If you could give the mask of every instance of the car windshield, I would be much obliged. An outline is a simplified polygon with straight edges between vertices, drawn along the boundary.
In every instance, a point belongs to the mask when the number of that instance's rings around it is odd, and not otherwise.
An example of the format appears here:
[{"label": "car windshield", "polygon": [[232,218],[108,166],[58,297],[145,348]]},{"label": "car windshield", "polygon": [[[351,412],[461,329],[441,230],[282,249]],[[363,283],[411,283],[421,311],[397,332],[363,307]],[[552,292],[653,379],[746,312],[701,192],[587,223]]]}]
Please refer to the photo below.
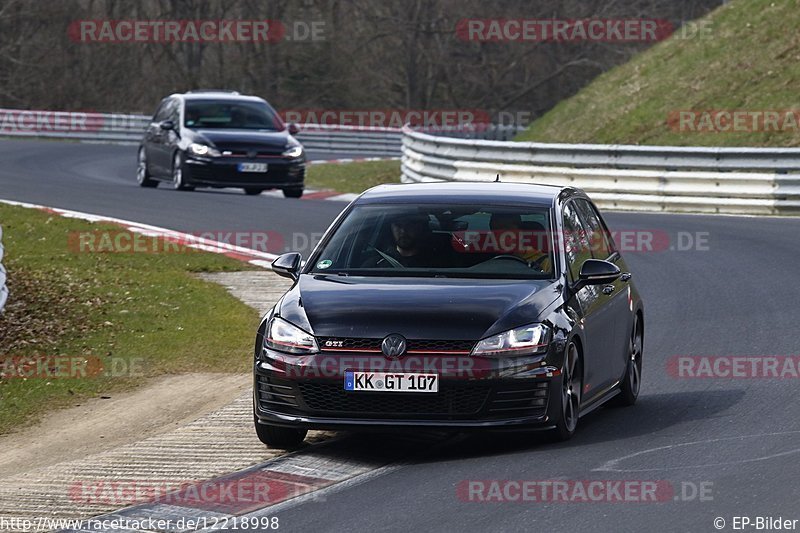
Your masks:
[{"label": "car windshield", "polygon": [[187,128],[220,129],[238,129],[267,130],[278,131],[283,129],[283,123],[267,104],[259,102],[230,102],[208,101],[186,101],[184,124]]},{"label": "car windshield", "polygon": [[367,205],[354,208],[315,257],[310,272],[320,274],[393,276],[397,275],[526,279],[551,279],[555,276],[551,234],[550,211],[549,207],[519,207],[480,205]]}]

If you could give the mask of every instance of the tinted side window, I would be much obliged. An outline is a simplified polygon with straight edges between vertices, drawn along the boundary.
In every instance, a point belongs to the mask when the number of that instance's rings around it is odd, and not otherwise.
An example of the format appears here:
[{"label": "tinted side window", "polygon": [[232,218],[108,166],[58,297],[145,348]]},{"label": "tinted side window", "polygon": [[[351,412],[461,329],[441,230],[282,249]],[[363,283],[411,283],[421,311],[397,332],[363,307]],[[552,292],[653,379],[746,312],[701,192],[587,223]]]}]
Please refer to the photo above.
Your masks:
[{"label": "tinted side window", "polygon": [[172,100],[168,107],[168,115],[167,120],[171,120],[177,125],[179,124],[180,108],[180,101],[176,100]]},{"label": "tinted side window", "polygon": [[580,218],[574,202],[568,202],[563,209],[563,218],[565,249],[569,270],[573,281],[579,278],[580,269],[584,261],[593,257],[587,231]]},{"label": "tinted side window", "polygon": [[593,258],[605,260],[613,253],[614,249],[607,231],[594,207],[586,199],[576,199],[574,203],[588,232],[588,237],[591,247]]},{"label": "tinted side window", "polygon": [[155,113],[153,118],[153,122],[163,122],[169,116],[171,99],[164,99],[161,103]]}]

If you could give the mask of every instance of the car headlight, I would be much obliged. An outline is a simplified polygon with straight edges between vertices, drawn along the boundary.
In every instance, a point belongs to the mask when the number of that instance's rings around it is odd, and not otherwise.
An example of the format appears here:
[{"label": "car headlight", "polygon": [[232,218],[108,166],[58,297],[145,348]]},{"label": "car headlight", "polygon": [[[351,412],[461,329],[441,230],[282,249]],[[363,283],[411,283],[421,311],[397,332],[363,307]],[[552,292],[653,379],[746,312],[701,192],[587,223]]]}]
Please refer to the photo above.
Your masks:
[{"label": "car headlight", "polygon": [[296,145],[290,147],[283,152],[282,156],[289,158],[300,158],[303,154],[303,147],[300,145]]},{"label": "car headlight", "polygon": [[543,324],[533,324],[501,333],[481,340],[473,349],[472,356],[519,356],[546,353],[551,339],[551,329]]},{"label": "car headlight", "polygon": [[199,156],[214,157],[218,157],[221,155],[219,151],[207,145],[199,143],[191,143],[189,146],[189,152],[193,155]]},{"label": "car headlight", "polygon": [[273,317],[269,323],[264,339],[264,345],[269,348],[278,351],[294,354],[313,354],[319,351],[315,337],[290,323],[278,317]]}]

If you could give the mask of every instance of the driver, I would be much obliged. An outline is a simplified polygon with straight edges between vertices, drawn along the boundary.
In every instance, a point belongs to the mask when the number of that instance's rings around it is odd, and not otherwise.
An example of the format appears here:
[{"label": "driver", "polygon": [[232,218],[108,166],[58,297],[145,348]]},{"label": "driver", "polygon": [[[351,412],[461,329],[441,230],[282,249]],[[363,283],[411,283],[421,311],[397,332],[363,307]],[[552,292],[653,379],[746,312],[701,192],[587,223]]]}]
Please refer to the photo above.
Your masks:
[{"label": "driver", "polygon": [[[513,232],[512,242],[522,241],[522,223],[520,215],[509,213],[498,213],[492,215],[490,221],[490,230],[494,232],[498,242],[502,242],[505,232]],[[526,261],[530,265],[534,266],[544,272],[552,272],[552,261],[549,253],[541,251],[533,246],[525,246],[520,242],[510,253]],[[536,237],[544,235],[544,227],[537,223],[538,229],[534,230],[525,230],[531,232]]]},{"label": "driver", "polygon": [[428,268],[436,266],[436,254],[431,244],[431,236],[428,217],[423,214],[402,214],[391,221],[391,230],[393,245],[383,250],[375,250],[379,256],[368,261],[364,266],[379,268],[395,268],[399,265],[403,267],[418,268]]}]

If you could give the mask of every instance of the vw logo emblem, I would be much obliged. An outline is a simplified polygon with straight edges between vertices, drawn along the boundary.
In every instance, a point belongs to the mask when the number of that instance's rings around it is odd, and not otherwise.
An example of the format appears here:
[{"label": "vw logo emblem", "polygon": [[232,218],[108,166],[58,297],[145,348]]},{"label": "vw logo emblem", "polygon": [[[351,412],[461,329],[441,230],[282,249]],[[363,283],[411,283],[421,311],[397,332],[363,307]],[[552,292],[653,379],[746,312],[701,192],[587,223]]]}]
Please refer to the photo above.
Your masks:
[{"label": "vw logo emblem", "polygon": [[396,334],[391,334],[384,338],[381,345],[382,352],[386,357],[393,358],[397,358],[403,355],[406,350],[406,340],[402,335]]},{"label": "vw logo emblem", "polygon": [[257,155],[257,151],[248,151],[247,153],[247,157],[253,159],[251,158],[255,158]]}]

